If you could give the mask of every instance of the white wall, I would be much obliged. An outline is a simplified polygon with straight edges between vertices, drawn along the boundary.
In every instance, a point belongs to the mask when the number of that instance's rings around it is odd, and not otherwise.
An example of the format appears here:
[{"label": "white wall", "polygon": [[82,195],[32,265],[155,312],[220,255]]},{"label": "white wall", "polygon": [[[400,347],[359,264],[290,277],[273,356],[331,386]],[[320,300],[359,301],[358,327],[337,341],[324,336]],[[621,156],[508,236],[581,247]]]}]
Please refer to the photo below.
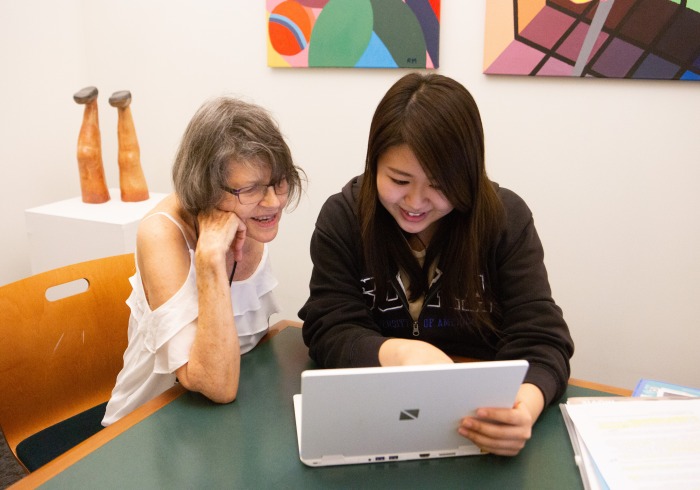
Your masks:
[{"label": "white wall", "polygon": [[[614,80],[582,80],[484,76],[482,72],[484,1],[442,0],[440,72],[464,82],[480,104],[486,130],[490,177],[522,195],[532,208],[543,241],[554,294],[565,313],[578,348],[572,361],[574,377],[631,388],[641,376],[700,386],[700,368],[695,360],[700,340],[696,306],[700,299],[700,196],[694,189],[700,180],[700,87],[697,83]],[[267,68],[264,1],[188,1],[0,0],[0,199],[2,215],[0,238],[0,285],[30,275],[24,209],[80,195],[75,149],[83,109],[72,101],[72,93],[90,84],[100,88],[100,120],[108,185],[117,187],[116,112],[106,102],[113,91],[131,89],[143,167],[152,192],[170,192],[170,166],[178,140],[189,118],[205,98],[226,93],[240,95],[269,108],[276,115],[299,164],[307,171],[310,181],[306,197],[295,212],[286,216],[272,250],[285,317],[293,317],[306,298],[311,267],[307,245],[321,203],[362,169],[368,125],[377,101],[404,70],[296,70]]]}]

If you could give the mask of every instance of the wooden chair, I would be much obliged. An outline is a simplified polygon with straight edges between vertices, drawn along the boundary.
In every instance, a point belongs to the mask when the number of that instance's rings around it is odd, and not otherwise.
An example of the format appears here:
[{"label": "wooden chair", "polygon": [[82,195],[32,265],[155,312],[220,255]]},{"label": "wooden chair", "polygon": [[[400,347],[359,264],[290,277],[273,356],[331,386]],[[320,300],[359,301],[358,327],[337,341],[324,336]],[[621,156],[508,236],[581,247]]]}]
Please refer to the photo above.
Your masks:
[{"label": "wooden chair", "polygon": [[[104,413],[103,404],[108,400],[123,362],[123,354],[127,344],[127,330],[130,311],[125,301],[132,290],[128,278],[135,273],[134,254],[124,254],[67,266],[43,273],[0,287],[0,426],[14,455],[23,466],[31,471],[82,441],[100,428],[99,423]],[[75,293],[76,287],[85,291]]]}]

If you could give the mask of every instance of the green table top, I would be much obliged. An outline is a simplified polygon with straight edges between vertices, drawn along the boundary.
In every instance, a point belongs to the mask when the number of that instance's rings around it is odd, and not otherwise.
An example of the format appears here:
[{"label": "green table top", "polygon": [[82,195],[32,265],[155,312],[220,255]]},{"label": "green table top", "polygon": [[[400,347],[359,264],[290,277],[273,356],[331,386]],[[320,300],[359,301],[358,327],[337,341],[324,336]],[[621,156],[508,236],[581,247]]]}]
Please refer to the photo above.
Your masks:
[{"label": "green table top", "polygon": [[[240,386],[237,401],[227,405],[214,404],[199,394],[186,393],[45,483],[41,488],[141,488],[305,488],[416,488],[573,489],[583,488],[568,435],[558,405],[547,408],[533,429],[533,436],[519,456],[511,458],[489,455],[443,459],[317,468],[309,468],[299,461],[292,396],[300,391],[300,372],[313,367],[302,340],[300,328],[288,328],[242,357]],[[601,396],[601,392],[570,386],[565,396]]]}]

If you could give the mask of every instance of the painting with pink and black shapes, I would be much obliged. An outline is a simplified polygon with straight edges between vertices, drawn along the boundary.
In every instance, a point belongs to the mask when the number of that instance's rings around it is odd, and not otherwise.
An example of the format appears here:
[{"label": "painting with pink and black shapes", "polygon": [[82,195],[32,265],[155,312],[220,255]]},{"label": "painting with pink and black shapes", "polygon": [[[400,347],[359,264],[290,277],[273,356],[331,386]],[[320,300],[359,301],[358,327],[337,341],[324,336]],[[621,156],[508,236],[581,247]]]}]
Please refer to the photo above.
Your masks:
[{"label": "painting with pink and black shapes", "polygon": [[673,80],[700,80],[700,0],[487,0],[486,19],[486,39],[484,51],[484,74]]}]

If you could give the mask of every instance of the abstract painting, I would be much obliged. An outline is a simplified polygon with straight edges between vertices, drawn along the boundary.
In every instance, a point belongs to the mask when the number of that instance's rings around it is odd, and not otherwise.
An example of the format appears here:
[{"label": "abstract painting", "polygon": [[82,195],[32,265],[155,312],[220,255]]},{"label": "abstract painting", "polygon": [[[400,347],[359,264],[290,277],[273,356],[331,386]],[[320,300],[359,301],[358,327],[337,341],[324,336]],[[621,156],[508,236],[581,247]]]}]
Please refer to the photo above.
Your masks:
[{"label": "abstract painting", "polygon": [[700,0],[487,0],[484,60],[484,73],[517,75],[676,80],[700,80]]},{"label": "abstract painting", "polygon": [[439,62],[440,0],[266,0],[268,44],[268,66],[277,67],[414,68],[438,68]]}]

